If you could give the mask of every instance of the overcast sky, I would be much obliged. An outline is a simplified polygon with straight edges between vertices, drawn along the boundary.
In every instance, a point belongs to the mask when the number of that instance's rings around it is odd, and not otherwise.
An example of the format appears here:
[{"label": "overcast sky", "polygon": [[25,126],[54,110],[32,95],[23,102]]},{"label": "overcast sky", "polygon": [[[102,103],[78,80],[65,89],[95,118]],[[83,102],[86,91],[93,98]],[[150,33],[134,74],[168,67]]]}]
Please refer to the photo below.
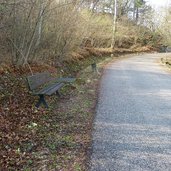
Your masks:
[{"label": "overcast sky", "polygon": [[169,3],[170,1],[171,3],[171,0],[145,0],[154,7],[157,8],[164,7],[168,5]]}]

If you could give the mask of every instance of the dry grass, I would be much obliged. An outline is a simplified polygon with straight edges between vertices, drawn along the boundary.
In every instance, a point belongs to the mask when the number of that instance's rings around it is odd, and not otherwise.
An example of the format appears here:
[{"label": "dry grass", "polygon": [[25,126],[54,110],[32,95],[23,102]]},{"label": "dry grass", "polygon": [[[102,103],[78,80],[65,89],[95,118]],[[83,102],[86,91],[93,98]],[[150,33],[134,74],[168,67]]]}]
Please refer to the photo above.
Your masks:
[{"label": "dry grass", "polygon": [[149,52],[158,50],[150,46],[145,46],[141,47],[140,45],[135,45],[128,49],[126,48],[113,48],[115,49],[107,48],[88,48],[80,49],[76,52],[72,53],[71,54],[66,60],[67,62],[74,61],[78,61],[83,60],[90,57],[90,56],[93,57],[93,56],[96,57],[108,56],[112,54],[117,55],[127,54],[131,53],[142,52]]}]

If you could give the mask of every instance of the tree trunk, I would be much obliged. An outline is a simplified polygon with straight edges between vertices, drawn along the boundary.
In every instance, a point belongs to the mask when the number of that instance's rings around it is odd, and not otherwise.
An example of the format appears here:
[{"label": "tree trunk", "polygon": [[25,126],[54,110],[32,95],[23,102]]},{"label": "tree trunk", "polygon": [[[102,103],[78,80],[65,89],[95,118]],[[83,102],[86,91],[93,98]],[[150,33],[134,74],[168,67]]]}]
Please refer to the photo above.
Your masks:
[{"label": "tree trunk", "polygon": [[116,31],[116,26],[117,22],[116,24],[117,16],[117,0],[114,0],[114,11],[113,24],[113,30],[112,39],[111,48],[113,49],[115,45]]},{"label": "tree trunk", "polygon": [[136,24],[138,22],[139,16],[139,8],[137,6],[136,11]]},{"label": "tree trunk", "polygon": [[42,31],[43,17],[43,10],[44,8],[43,1],[40,1],[40,9],[39,16],[38,29],[38,36],[36,44],[36,47],[38,47],[40,43],[41,39]]}]

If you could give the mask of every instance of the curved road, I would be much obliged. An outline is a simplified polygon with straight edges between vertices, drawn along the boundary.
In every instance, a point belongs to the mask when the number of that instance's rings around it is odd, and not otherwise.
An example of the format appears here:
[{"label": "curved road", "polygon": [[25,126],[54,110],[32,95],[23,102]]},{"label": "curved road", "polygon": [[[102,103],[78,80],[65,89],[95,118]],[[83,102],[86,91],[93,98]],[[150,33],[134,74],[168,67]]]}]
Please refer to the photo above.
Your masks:
[{"label": "curved road", "polygon": [[92,152],[90,164],[90,171],[171,171],[171,74],[164,69],[158,62],[161,57],[165,57],[167,54],[146,54],[144,55],[136,56],[113,63],[112,63],[106,67],[101,83],[101,88],[96,112],[96,116],[94,126],[93,137]]}]

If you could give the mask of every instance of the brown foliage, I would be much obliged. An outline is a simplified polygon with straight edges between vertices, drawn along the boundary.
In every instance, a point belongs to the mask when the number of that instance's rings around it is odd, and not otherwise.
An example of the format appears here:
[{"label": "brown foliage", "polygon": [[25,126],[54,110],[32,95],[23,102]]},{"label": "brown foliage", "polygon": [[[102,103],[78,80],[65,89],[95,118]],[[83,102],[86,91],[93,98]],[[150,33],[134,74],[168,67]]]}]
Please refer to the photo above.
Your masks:
[{"label": "brown foliage", "polygon": [[[47,111],[42,110],[37,111],[33,105],[36,98],[33,97],[29,94],[25,79],[26,75],[30,74],[28,68],[24,67],[17,68],[16,66],[11,66],[5,65],[1,66],[0,75],[1,79],[0,80],[1,89],[0,90],[0,136],[1,134],[0,143],[0,170],[7,170],[11,168],[16,168],[21,169],[23,165],[26,165],[28,161],[25,159],[32,160],[30,153],[32,148],[36,148],[36,131],[29,131],[29,126],[33,121],[33,123],[38,121],[40,116]],[[34,72],[39,72],[46,71],[47,69],[51,72],[54,71],[54,68],[46,66],[41,66],[34,64],[32,68]]]}]

